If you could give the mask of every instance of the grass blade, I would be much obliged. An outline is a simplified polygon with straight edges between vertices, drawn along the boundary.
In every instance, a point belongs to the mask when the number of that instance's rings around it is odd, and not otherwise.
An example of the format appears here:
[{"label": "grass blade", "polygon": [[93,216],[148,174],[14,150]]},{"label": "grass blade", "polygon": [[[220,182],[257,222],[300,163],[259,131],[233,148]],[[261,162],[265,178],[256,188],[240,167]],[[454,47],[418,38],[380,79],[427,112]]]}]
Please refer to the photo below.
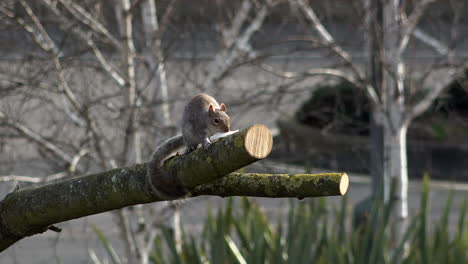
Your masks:
[{"label": "grass blade", "polygon": [[92,228],[95,233],[98,237],[101,242],[105,247],[107,252],[111,258],[114,264],[121,264],[121,261],[114,249],[105,236],[96,225],[91,225]]},{"label": "grass blade", "polygon": [[88,250],[89,252],[90,257],[94,264],[101,264],[101,263],[98,258],[94,251],[95,250],[90,249]]},{"label": "grass blade", "polygon": [[166,243],[173,258],[173,262],[177,264],[182,264],[182,260],[177,250],[176,243],[174,237],[173,231],[169,228],[164,226],[160,228],[162,229],[161,230],[165,239]]},{"label": "grass blade", "polygon": [[231,238],[227,235],[225,235],[225,241],[227,245],[234,257],[238,264],[247,264],[246,260],[245,259]]}]

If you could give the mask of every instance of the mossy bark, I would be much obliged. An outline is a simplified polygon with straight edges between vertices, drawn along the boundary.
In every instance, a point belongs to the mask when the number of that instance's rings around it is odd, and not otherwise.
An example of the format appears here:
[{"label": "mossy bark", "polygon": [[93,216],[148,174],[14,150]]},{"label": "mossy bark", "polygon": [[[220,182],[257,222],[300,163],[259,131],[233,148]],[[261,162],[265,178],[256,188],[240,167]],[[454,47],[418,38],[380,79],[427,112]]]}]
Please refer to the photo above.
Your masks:
[{"label": "mossy bark", "polygon": [[[264,158],[271,152],[272,138],[271,134],[265,126],[261,125],[254,125],[236,134],[213,143],[207,151],[202,148],[199,148],[192,152],[195,155],[186,155],[168,160],[164,165],[164,169],[174,178],[179,179],[188,191],[202,184],[210,182],[219,178],[219,175],[225,175],[256,161]],[[266,146],[266,151],[259,150],[256,146]],[[265,136],[265,130],[269,133]]]},{"label": "mossy bark", "polygon": [[289,197],[295,197],[299,198],[324,196],[343,195],[346,193],[349,181],[346,173],[299,174],[269,174],[247,173],[232,173],[209,184],[200,185],[192,191],[192,196],[205,195],[211,195],[224,197],[233,196],[243,196],[266,197],[276,198]]},{"label": "mossy bark", "polygon": [[[53,224],[89,215],[96,214],[132,205],[166,200],[154,188],[153,183],[157,177],[147,177],[147,164],[137,164],[132,166],[119,168],[104,172],[70,179],[38,187],[24,189],[13,192],[0,202],[0,252],[24,237],[44,232]],[[179,179],[192,195],[239,196],[283,197],[307,197],[343,194],[347,188],[347,175],[342,173],[335,173],[314,175],[302,174],[294,175],[276,174],[247,174],[229,173],[267,156],[271,148],[271,135],[266,127],[257,125],[214,143],[208,150],[198,149],[186,155],[174,157],[163,165],[163,169]],[[262,143],[269,144],[267,148],[259,147]]]},{"label": "mossy bark", "polygon": [[[129,167],[116,169],[102,173],[72,179],[40,187],[20,190],[8,195],[0,204],[0,252],[22,238],[46,231],[50,225],[68,220],[137,204],[154,202],[164,200],[149,188],[146,175],[146,164],[139,164]],[[211,195],[223,197],[232,196],[281,197],[295,197],[299,198],[336,195],[341,195],[345,193],[347,188],[347,177],[346,173],[304,174],[268,174],[246,173],[231,173],[213,182],[201,185],[192,189],[191,196]],[[346,182],[343,188],[343,181]]]},{"label": "mossy bark", "polygon": [[109,171],[71,179],[43,186],[24,189],[13,192],[0,202],[0,251],[12,244],[8,241],[15,241],[24,237],[44,232],[52,224],[85,216],[108,211],[131,205],[156,201],[158,198],[147,183],[146,170],[146,164],[139,164],[130,167],[114,169]]},{"label": "mossy bark", "polygon": [[[0,201],[0,252],[21,238],[46,231],[50,225],[61,222],[85,216],[104,212],[136,204],[147,203],[165,200],[154,188],[153,183],[158,178],[156,174],[147,178],[147,164],[138,164],[132,166],[114,169],[109,171],[75,178],[42,186],[15,191]],[[163,171],[168,172],[190,191],[198,185],[205,184],[267,156],[271,148],[271,134],[265,126],[255,125],[243,131],[222,139],[212,144],[208,150],[200,148],[186,155],[178,156],[171,159],[163,165]],[[267,151],[262,152],[260,156],[251,146],[268,144]],[[266,131],[267,135],[260,133]]]}]

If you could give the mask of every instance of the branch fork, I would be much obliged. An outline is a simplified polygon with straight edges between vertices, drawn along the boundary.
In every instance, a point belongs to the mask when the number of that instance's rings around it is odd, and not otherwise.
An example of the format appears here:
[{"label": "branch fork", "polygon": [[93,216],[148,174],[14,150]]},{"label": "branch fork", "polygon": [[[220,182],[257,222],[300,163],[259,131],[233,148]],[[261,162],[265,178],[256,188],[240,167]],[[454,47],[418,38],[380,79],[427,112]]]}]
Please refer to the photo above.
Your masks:
[{"label": "branch fork", "polygon": [[[201,195],[232,196],[289,197],[299,198],[329,195],[343,195],[348,187],[348,177],[345,173],[288,175],[278,174],[232,173],[239,169],[268,156],[272,149],[273,138],[269,129],[262,125],[254,125],[244,130],[214,142],[209,149],[199,148],[187,155],[175,156],[164,163],[163,168],[179,181],[190,192],[192,197]],[[152,189],[154,179],[147,178],[147,164],[143,163],[94,174],[74,178],[38,187],[26,188],[13,192],[0,202],[0,252],[4,250],[22,238],[40,233],[48,229],[56,229],[51,225],[73,219],[138,204],[167,200]]]}]

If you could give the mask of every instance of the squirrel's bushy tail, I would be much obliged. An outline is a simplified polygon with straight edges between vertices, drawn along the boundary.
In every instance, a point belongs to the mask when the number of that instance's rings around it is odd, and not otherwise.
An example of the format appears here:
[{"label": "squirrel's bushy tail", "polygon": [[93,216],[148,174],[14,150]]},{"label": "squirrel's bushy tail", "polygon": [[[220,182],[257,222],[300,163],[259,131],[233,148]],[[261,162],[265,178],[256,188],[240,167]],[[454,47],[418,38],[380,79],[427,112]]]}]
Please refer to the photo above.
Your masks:
[{"label": "squirrel's bushy tail", "polygon": [[185,146],[182,134],[177,136],[175,136],[168,139],[158,146],[154,152],[151,157],[151,162],[153,166],[158,166],[158,167],[162,166],[164,161],[173,156],[180,150]]},{"label": "squirrel's bushy tail", "polygon": [[186,192],[184,188],[178,180],[172,177],[161,168],[164,162],[169,158],[173,156],[180,150],[185,146],[184,140],[182,135],[178,135],[168,139],[158,146],[152,155],[150,161],[148,165],[147,176],[152,184],[153,190],[161,196],[167,199],[174,199],[182,196],[186,194]]}]

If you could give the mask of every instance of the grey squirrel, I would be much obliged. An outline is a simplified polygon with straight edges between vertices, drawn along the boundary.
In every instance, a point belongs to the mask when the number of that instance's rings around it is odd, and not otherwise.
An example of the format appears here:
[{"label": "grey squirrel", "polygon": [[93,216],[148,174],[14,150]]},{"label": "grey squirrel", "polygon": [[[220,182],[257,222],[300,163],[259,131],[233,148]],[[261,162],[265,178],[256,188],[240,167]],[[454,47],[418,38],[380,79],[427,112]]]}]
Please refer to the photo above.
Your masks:
[{"label": "grey squirrel", "polygon": [[219,132],[229,132],[230,128],[230,118],[226,112],[226,106],[223,104],[219,105],[217,101],[212,97],[203,93],[193,97],[184,108],[181,125],[182,129],[182,135],[178,135],[168,139],[156,148],[151,157],[148,167],[147,176],[153,181],[153,185],[160,194],[169,198],[173,198],[183,196],[186,192],[181,183],[172,178],[160,169],[166,160],[175,155],[184,147],[187,149],[187,153],[196,149],[200,143],[207,150],[211,143],[209,137]]},{"label": "grey squirrel", "polygon": [[195,96],[190,101],[184,108],[182,120],[182,133],[186,146],[187,144],[188,151],[192,151],[197,148],[198,144],[202,143],[204,148],[207,149],[211,143],[209,137],[219,132],[229,132],[230,128],[230,118],[226,112],[226,107],[223,102],[220,106],[217,101],[211,96],[202,93]]}]

